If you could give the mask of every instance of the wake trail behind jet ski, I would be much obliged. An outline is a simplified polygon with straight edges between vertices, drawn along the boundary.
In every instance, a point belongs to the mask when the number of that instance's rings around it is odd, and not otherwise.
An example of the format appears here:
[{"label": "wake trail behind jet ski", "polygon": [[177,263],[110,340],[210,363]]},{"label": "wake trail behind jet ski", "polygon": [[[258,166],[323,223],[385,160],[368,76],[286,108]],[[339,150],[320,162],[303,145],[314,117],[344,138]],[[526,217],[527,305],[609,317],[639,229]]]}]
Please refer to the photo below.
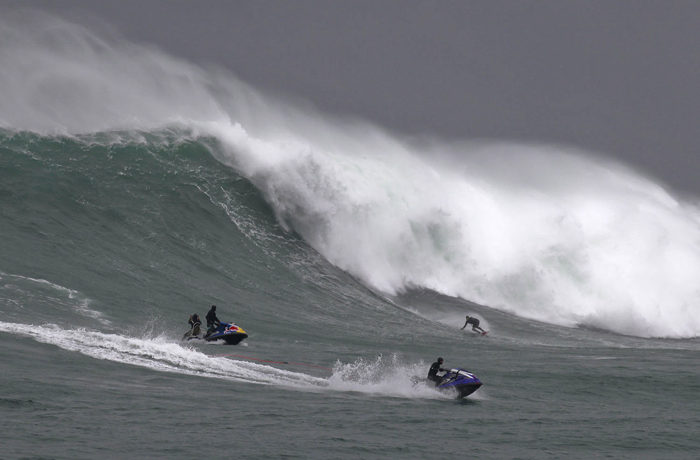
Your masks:
[{"label": "wake trail behind jet ski", "polygon": [[304,366],[310,367],[327,370],[332,370],[332,368],[324,366],[317,365],[306,363],[295,362],[283,361],[270,360],[252,357],[234,354],[219,354],[211,356],[220,357],[234,357],[249,360],[268,363],[279,364],[291,365]]}]

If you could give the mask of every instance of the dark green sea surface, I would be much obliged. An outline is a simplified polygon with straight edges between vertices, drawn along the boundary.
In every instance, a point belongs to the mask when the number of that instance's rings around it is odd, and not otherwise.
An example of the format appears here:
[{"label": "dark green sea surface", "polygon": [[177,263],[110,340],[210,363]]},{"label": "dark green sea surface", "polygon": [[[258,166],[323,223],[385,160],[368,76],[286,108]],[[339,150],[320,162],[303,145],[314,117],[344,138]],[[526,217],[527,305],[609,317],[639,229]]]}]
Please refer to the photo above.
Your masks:
[{"label": "dark green sea surface", "polygon": [[[562,327],[531,321],[419,288],[391,298],[371,290],[325,260],[291,230],[284,230],[259,191],[248,181],[214,159],[217,142],[167,131],[136,136],[116,133],[75,138],[0,132],[0,458],[317,458],[321,459],[382,458],[613,458],[694,459],[700,455],[700,342],[696,339],[641,339],[599,330]],[[485,386],[463,401],[413,382],[439,354],[448,366],[466,367],[482,379]],[[180,341],[192,312],[202,315],[215,303],[220,319],[234,321],[251,335],[239,346]],[[491,332],[483,337],[460,328],[465,314],[481,316]]]}]

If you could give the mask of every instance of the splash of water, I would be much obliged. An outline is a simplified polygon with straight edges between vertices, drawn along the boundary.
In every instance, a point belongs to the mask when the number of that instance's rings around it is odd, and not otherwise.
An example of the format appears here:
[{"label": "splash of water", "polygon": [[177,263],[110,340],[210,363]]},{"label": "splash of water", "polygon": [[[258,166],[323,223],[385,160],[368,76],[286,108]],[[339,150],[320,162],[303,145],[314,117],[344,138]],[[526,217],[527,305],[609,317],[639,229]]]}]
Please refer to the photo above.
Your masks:
[{"label": "splash of water", "polygon": [[428,367],[423,363],[415,364],[406,364],[396,355],[391,355],[388,359],[380,355],[373,361],[361,358],[351,363],[335,363],[332,376],[328,380],[330,389],[342,391],[353,391],[378,395],[417,398],[433,398],[442,399],[453,398],[454,395],[447,393],[440,393],[425,383],[425,376]]}]

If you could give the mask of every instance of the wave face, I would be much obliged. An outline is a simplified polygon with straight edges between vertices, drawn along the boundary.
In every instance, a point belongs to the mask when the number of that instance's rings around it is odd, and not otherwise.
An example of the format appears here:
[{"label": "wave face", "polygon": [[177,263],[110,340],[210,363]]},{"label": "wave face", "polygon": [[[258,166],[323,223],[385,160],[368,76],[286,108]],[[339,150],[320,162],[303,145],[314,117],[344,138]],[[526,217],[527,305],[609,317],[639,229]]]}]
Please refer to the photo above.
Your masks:
[{"label": "wave face", "polygon": [[[372,290],[390,296],[425,288],[528,318],[565,326],[582,325],[635,336],[684,338],[700,336],[700,211],[696,203],[674,197],[652,180],[587,152],[555,146],[432,141],[410,142],[360,120],[331,116],[259,93],[221,69],[205,69],[114,36],[102,37],[82,27],[34,13],[20,12],[0,19],[0,128],[0,199],[3,203],[1,272],[52,280],[45,272],[61,273],[60,278],[86,276],[119,297],[119,282],[144,288],[150,283],[197,289],[211,272],[223,273],[234,284],[242,265],[258,274],[260,290],[279,281],[275,267],[318,280],[336,275],[326,261]],[[338,297],[367,295],[343,282],[325,286]],[[185,276],[182,267],[195,267],[197,275]],[[318,313],[311,308],[301,314],[311,318]],[[134,314],[127,306],[120,314]]]}]

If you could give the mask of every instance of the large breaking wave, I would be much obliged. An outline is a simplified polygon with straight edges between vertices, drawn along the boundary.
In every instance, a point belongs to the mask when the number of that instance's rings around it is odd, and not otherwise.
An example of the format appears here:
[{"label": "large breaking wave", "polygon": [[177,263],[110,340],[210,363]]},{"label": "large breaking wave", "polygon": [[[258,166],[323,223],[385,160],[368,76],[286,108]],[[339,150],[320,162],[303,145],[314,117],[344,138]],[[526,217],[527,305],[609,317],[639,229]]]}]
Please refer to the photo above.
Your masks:
[{"label": "large breaking wave", "polygon": [[700,212],[696,203],[676,198],[650,179],[585,151],[554,146],[439,141],[409,142],[361,120],[319,113],[311,108],[261,94],[222,69],[197,67],[149,46],[136,45],[116,36],[102,37],[81,26],[31,11],[3,13],[0,27],[0,127],[13,131],[26,130],[45,135],[69,135],[119,131],[144,132],[175,125],[194,138],[204,136],[216,138],[211,154],[249,179],[264,195],[283,226],[298,233],[325,258],[377,290],[391,295],[413,288],[426,288],[492,306],[521,316],[564,325],[585,325],[638,336],[695,337],[700,334]]}]

